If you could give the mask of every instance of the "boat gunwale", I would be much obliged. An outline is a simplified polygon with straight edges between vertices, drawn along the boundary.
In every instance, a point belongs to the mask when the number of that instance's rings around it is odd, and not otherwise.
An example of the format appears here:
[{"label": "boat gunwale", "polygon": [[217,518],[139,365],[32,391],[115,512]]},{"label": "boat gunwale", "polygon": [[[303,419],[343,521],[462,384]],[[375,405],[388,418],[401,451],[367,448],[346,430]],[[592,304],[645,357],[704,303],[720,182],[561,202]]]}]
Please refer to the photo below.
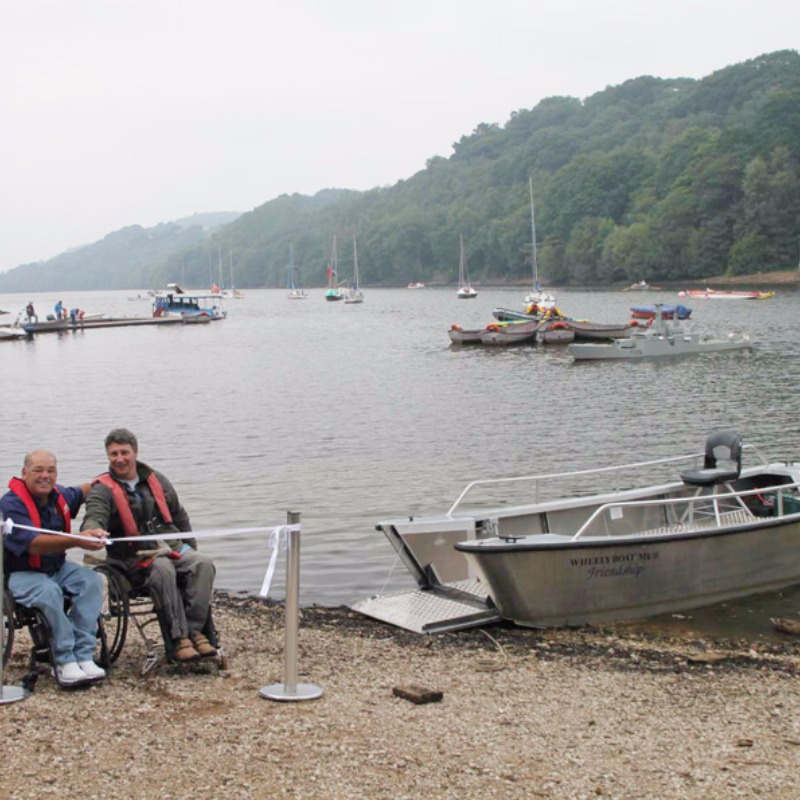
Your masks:
[{"label": "boat gunwale", "polygon": [[[576,539],[565,534],[562,541],[552,541],[560,535],[556,533],[538,534],[506,538],[500,537],[455,543],[452,547],[461,552],[501,555],[518,552],[600,549],[658,544],[667,542],[690,541],[719,536],[725,536],[793,525],[800,523],[800,511],[776,517],[762,517],[754,516],[748,521],[719,526],[699,527],[693,530],[670,532],[665,528],[663,533],[654,534],[643,531],[629,534],[588,537],[583,539]],[[543,537],[550,537],[551,541],[531,541]]]}]

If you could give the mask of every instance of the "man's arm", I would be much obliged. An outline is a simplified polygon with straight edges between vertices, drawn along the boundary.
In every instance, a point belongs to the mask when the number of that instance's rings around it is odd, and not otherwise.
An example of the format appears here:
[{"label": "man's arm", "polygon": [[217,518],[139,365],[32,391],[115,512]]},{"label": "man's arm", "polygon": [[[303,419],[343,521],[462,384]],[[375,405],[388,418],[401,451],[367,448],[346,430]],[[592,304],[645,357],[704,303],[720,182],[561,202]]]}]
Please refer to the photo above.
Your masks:
[{"label": "man's arm", "polygon": [[57,534],[39,534],[29,544],[28,551],[35,555],[58,553],[74,548],[79,548],[92,551],[102,550],[105,546],[106,531],[95,529],[82,531],[82,535],[92,537],[98,541],[87,541]]},{"label": "man's arm", "polygon": [[112,497],[110,489],[98,483],[93,485],[86,496],[85,507],[85,515],[81,527],[81,532],[99,529],[107,532],[110,524],[112,509]]}]

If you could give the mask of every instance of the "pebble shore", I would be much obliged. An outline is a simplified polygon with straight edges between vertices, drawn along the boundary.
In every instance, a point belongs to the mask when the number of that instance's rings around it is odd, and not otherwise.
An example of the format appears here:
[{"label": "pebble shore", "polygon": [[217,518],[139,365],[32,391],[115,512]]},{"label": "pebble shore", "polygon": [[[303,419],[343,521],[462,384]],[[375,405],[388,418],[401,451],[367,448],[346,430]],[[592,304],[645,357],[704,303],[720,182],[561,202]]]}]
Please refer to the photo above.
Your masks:
[{"label": "pebble shore", "polygon": [[[61,691],[49,676],[41,676],[29,699],[0,707],[0,728],[4,743],[0,757],[0,798],[198,798],[429,798],[778,798],[800,796],[799,639],[771,645],[658,638],[617,628],[536,631],[504,626],[423,637],[391,628],[344,609],[304,608],[299,635],[299,682],[320,686],[322,698],[293,704],[262,699],[259,688],[283,681],[283,606],[221,595],[215,603],[215,617],[228,662],[225,671],[210,663],[187,668],[161,665],[144,677],[139,674],[145,651],[134,630],[108,682],[85,690]],[[21,634],[4,677],[7,685],[17,684],[25,666],[25,641]],[[436,699],[419,705],[406,698]]]}]

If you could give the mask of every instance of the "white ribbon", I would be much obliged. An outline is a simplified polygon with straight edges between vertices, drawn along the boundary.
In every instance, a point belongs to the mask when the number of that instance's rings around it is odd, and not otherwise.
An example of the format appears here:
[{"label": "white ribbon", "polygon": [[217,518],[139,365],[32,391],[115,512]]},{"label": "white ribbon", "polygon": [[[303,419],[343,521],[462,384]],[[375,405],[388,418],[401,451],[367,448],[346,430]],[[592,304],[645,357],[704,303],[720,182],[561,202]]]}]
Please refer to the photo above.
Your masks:
[{"label": "white ribbon", "polygon": [[165,539],[207,539],[254,533],[269,532],[269,545],[272,550],[266,574],[259,594],[262,598],[267,596],[275,569],[279,550],[286,549],[289,531],[301,531],[300,523],[270,527],[239,528],[229,529],[214,529],[205,531],[171,532],[162,532],[158,534],[127,537],[101,539],[76,533],[68,533],[19,524],[8,518],[3,522],[2,531],[4,535],[10,535],[13,529],[17,528],[34,532],[61,536],[96,543],[101,540],[105,545],[123,542],[163,541]]},{"label": "white ribbon", "polygon": [[260,597],[266,598],[269,594],[269,590],[275,570],[279,550],[286,549],[288,541],[288,534],[290,530],[299,530],[300,525],[285,525],[273,529],[270,534],[269,545],[272,550],[267,570],[259,594]]}]

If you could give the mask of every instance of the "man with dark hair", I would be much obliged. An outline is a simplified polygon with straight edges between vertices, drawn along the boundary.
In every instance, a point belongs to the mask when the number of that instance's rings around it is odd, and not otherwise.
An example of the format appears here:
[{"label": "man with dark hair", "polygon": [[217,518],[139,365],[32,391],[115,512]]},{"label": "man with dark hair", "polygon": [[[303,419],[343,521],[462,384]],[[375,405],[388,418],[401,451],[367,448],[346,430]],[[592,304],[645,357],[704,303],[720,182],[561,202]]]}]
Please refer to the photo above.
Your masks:
[{"label": "man with dark hair", "polygon": [[[190,519],[171,483],[164,475],[138,460],[138,440],[131,431],[122,428],[112,430],[104,440],[110,470],[96,479],[86,499],[86,512],[81,529],[106,529],[111,540],[107,547],[109,563],[122,569],[134,586],[148,589],[168,619],[174,647],[174,658],[181,663],[217,655],[217,651],[202,632],[208,618],[216,567],[210,557],[196,551],[194,540],[170,539],[170,533],[191,531]],[[113,539],[163,533],[163,542],[138,543],[129,541],[114,543]]]},{"label": "man with dark hair", "polygon": [[[62,687],[104,679],[105,671],[93,662],[97,633],[97,622],[102,606],[102,582],[100,576],[91,570],[66,559],[66,550],[76,547],[91,551],[101,550],[105,545],[105,532],[85,525],[82,535],[92,537],[91,541],[60,535],[71,532],[71,521],[77,514],[91,485],[68,487],[57,485],[57,461],[54,454],[46,450],[34,450],[25,456],[21,478],[11,478],[9,490],[0,500],[0,510],[4,518],[14,522],[10,533],[5,537],[3,554],[9,589],[16,600],[26,607],[40,609],[50,625],[55,661],[54,670]],[[71,598],[69,613],[64,612],[64,594]]]}]

